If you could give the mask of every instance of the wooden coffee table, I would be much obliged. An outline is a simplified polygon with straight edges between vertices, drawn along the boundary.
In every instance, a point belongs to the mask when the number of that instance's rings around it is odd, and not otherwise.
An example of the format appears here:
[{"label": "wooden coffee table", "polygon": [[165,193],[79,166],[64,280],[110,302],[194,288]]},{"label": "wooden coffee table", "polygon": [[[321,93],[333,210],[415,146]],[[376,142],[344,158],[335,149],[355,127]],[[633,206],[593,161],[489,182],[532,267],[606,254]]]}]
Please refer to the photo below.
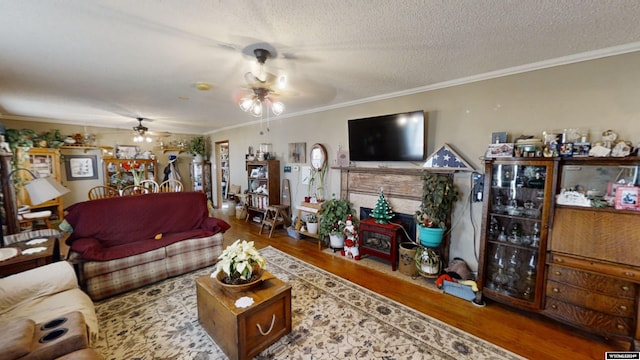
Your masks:
[{"label": "wooden coffee table", "polygon": [[[30,245],[29,241],[14,243],[6,248],[15,248],[19,249],[19,254],[16,256],[7,260],[0,261],[0,277],[2,277],[31,269],[57,261],[59,258],[59,254],[58,241],[54,236],[42,243]],[[25,250],[38,248],[41,247],[45,247],[45,250],[31,254],[26,254]]]},{"label": "wooden coffee table", "polygon": [[[291,332],[291,286],[276,278],[265,270],[262,277],[268,280],[248,291],[235,293],[226,292],[207,274],[196,279],[198,318],[199,322],[211,337],[230,359],[250,359],[254,357],[281,337]],[[254,300],[254,304],[246,308],[239,308],[235,306],[236,299],[247,296]]]}]

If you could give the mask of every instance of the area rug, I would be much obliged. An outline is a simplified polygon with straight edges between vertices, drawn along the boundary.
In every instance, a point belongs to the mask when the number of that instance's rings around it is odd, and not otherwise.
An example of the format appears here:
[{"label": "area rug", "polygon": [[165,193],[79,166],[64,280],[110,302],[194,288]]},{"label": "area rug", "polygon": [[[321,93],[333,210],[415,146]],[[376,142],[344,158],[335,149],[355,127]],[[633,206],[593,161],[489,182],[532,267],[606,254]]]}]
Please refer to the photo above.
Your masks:
[{"label": "area rug", "polygon": [[[517,355],[338,277],[286,254],[269,246],[261,251],[268,263],[267,270],[292,286],[292,331],[261,353],[255,359],[498,359],[523,359]],[[174,278],[96,303],[96,311],[99,319],[100,335],[94,347],[108,359],[223,359],[227,358],[198,323],[194,279],[204,274],[211,274],[212,267]]]}]

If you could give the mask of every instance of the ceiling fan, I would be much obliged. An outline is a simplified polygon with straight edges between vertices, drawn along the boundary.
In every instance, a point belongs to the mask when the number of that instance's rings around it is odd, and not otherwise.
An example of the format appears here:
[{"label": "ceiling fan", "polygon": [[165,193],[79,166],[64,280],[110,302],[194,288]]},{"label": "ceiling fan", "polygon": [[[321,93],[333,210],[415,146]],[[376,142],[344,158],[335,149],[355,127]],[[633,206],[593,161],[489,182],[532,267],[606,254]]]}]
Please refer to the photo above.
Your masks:
[{"label": "ceiling fan", "polygon": [[145,126],[141,123],[144,121],[150,122],[154,120],[145,118],[139,117],[135,119],[138,121],[138,125],[132,127],[134,134],[134,142],[141,142],[143,141],[150,142],[154,140],[149,136],[163,137],[167,137],[171,135],[169,132],[155,132],[149,131],[148,127]]},{"label": "ceiling fan", "polygon": [[283,88],[286,84],[286,75],[277,76],[264,70],[265,61],[272,56],[268,50],[261,48],[256,48],[253,52],[256,58],[259,68],[257,74],[250,72],[245,73],[244,77],[249,89],[251,93],[241,98],[239,106],[243,111],[247,112],[256,117],[262,117],[263,113],[263,106],[267,106],[275,116],[280,115],[284,110],[284,104],[276,99],[279,94],[276,88]]}]

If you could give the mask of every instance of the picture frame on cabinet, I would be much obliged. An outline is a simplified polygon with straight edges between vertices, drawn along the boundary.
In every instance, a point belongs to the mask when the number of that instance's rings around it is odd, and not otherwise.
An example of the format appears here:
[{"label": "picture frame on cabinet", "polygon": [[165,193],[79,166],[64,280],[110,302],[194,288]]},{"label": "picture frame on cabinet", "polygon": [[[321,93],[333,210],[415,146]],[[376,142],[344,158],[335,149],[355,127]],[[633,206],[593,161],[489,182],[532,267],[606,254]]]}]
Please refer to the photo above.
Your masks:
[{"label": "picture frame on cabinet", "polygon": [[512,157],[514,152],[514,143],[500,143],[498,144],[491,144],[489,145],[485,156],[488,158],[505,157]]},{"label": "picture frame on cabinet", "polygon": [[635,186],[621,186],[616,189],[616,193],[615,208],[618,210],[640,210],[639,200],[640,188]]},{"label": "picture frame on cabinet", "polygon": [[65,168],[67,180],[70,181],[85,180],[98,179],[97,162],[97,155],[64,155],[65,163]]},{"label": "picture frame on cabinet", "polygon": [[116,159],[135,159],[137,155],[140,151],[140,149],[138,146],[128,145],[116,145],[115,148]]},{"label": "picture frame on cabinet", "polygon": [[508,143],[507,142],[507,136],[508,136],[507,132],[493,132],[492,135],[491,143],[494,144]]}]

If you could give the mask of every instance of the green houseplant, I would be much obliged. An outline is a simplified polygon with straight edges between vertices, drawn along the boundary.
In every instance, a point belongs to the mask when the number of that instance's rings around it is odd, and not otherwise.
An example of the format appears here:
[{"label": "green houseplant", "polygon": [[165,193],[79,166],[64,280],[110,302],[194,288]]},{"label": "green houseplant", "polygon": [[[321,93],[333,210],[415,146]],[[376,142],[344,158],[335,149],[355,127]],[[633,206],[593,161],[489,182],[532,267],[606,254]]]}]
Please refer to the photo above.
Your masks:
[{"label": "green houseplant", "polygon": [[340,248],[344,246],[344,228],[348,215],[352,215],[352,221],[357,227],[357,219],[355,215],[355,211],[351,203],[347,200],[334,198],[323,202],[319,211],[320,217],[319,234],[319,238],[326,242],[327,237],[331,239],[331,248]]},{"label": "green houseplant", "polygon": [[421,203],[420,208],[414,213],[414,219],[419,226],[420,234],[420,241],[424,246],[435,247],[439,246],[442,239],[451,210],[458,197],[458,191],[453,182],[453,176],[449,174],[435,173],[426,171],[422,176],[423,188]]},{"label": "green houseplant", "polygon": [[315,214],[307,214],[305,220],[308,233],[315,234],[318,232],[318,216]]},{"label": "green houseplant", "polygon": [[[195,157],[194,161],[198,161],[197,162],[201,161],[201,159],[205,154],[206,149],[205,148],[205,141],[204,137],[193,137],[189,143],[188,149],[187,152],[195,156]],[[197,158],[200,157],[200,159]]]}]

